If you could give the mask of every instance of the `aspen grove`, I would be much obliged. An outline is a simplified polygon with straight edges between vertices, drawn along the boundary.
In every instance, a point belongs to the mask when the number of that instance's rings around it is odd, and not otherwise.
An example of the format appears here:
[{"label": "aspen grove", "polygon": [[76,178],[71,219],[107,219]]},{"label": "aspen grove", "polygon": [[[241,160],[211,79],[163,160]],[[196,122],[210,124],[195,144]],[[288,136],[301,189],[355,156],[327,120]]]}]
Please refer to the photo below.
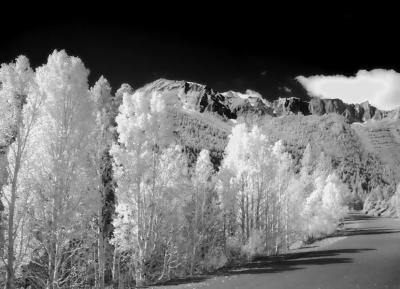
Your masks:
[{"label": "aspen grove", "polygon": [[[114,92],[106,78],[102,76],[90,87],[88,81],[89,71],[80,58],[71,56],[61,49],[49,55],[47,63],[35,69],[30,67],[29,61],[24,55],[0,68],[0,254],[0,285],[8,289],[21,288],[127,288],[151,284],[212,271],[262,255],[286,254],[293,246],[333,233],[346,213],[351,194],[347,185],[343,184],[328,154],[313,148],[310,144],[305,147],[300,162],[296,161],[284,141],[271,139],[259,124],[239,120],[232,124],[222,158],[217,165],[213,160],[214,151],[203,148],[194,152],[195,158],[189,157],[190,148],[182,144],[177,133],[180,120],[193,116],[176,93],[134,89],[125,83]],[[398,192],[392,200],[398,205]]]}]

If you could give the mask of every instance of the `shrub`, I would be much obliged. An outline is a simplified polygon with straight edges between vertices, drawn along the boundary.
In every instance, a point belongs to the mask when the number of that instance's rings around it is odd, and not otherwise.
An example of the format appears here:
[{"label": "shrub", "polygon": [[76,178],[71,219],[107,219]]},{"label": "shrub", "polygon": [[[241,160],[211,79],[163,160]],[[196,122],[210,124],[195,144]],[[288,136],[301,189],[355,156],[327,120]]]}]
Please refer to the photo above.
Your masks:
[{"label": "shrub", "polygon": [[216,270],[221,268],[225,266],[228,262],[228,258],[220,247],[217,247],[208,254],[205,257],[203,266],[205,270],[210,271]]},{"label": "shrub", "polygon": [[263,236],[264,236],[263,232],[259,230],[253,230],[251,233],[249,238],[246,243],[242,248],[242,253],[246,256],[248,260],[252,259],[258,255],[262,254],[263,253],[265,248],[264,244],[264,240]]},{"label": "shrub", "polygon": [[241,242],[239,236],[236,235],[234,236],[227,237],[226,244],[226,251],[227,263],[229,264],[240,263],[243,259],[244,261],[245,257],[242,252],[241,247]]}]

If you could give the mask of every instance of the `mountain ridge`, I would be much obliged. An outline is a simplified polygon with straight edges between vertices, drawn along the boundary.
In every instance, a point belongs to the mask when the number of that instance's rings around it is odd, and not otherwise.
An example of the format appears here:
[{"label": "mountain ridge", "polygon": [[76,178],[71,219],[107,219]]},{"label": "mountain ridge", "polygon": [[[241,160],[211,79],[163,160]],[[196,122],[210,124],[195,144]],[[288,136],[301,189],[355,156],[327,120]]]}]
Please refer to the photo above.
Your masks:
[{"label": "mountain ridge", "polygon": [[[141,89],[156,91],[163,93],[168,92],[176,92],[185,107],[202,113],[206,111],[216,113],[225,120],[238,118],[249,114],[277,116],[300,113],[304,115],[323,115],[329,113],[335,113],[344,116],[350,123],[367,121],[371,119],[378,120],[382,120],[386,118],[394,118],[398,119],[400,116],[398,110],[392,111],[388,111],[380,110],[367,101],[359,104],[348,104],[339,99],[325,99],[317,97],[309,97],[309,100],[298,97],[296,95],[285,97],[280,97],[270,102],[266,97],[253,90],[246,90],[244,93],[230,90],[221,93],[206,85],[184,80],[170,80],[161,78],[146,85]],[[291,88],[287,88],[289,92]]]}]

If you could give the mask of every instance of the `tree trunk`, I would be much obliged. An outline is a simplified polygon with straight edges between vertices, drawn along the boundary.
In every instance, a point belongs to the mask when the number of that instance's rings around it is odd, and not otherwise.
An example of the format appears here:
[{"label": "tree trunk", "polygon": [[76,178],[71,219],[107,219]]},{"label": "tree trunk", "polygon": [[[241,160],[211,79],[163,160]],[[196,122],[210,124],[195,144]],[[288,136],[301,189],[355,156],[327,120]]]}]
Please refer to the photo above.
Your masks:
[{"label": "tree trunk", "polygon": [[7,274],[6,289],[14,289],[14,237],[13,233],[14,223],[14,214],[15,204],[16,198],[15,191],[12,189],[9,212],[8,227],[8,244],[7,265]]},{"label": "tree trunk", "polygon": [[95,261],[98,260],[98,249],[96,248],[94,248],[93,257],[94,261],[95,259],[94,266],[94,278],[95,278],[94,282],[95,286],[93,287],[98,288],[99,280],[98,281],[99,277],[98,268],[99,267],[98,262]]},{"label": "tree trunk", "polygon": [[242,239],[242,243],[244,243],[245,239],[245,207],[244,200],[245,202],[244,194],[242,191],[241,202],[241,223]]},{"label": "tree trunk", "polygon": [[16,198],[15,183],[15,176],[12,185],[10,205],[9,209],[8,230],[8,243],[7,266],[7,274],[6,289],[15,289],[14,280],[14,233],[13,235],[14,227],[14,215]]},{"label": "tree trunk", "polygon": [[102,203],[101,204],[101,208],[99,212],[99,250],[98,255],[99,259],[99,282],[100,288],[105,288],[105,275],[106,269],[112,268],[111,259],[106,256],[113,256],[113,253],[107,254],[107,250],[112,250],[115,248],[110,244],[109,239],[112,234],[113,228],[112,221],[115,210],[115,189],[113,177],[113,172],[112,168],[113,164],[112,157],[109,151],[109,147],[106,147],[102,153],[100,169],[101,173],[101,183],[100,194]]},{"label": "tree trunk", "polygon": [[251,212],[250,227],[251,232],[254,228],[255,222],[255,216],[254,201],[253,195],[251,195]]},{"label": "tree trunk", "polygon": [[53,289],[54,287],[54,279],[55,261],[55,244],[52,239],[49,248],[49,254],[48,273],[48,279],[46,288],[49,289]]},{"label": "tree trunk", "polygon": [[3,223],[4,211],[5,208],[1,200],[1,195],[3,186],[7,183],[7,169],[6,171],[7,163],[7,149],[4,149],[0,150],[0,257],[3,257],[4,255],[5,235],[4,237],[5,227]]},{"label": "tree trunk", "polygon": [[249,224],[250,226],[249,221],[249,217],[250,219],[249,212],[249,197],[247,193],[246,192],[246,197],[245,199],[246,205],[245,209],[246,207],[246,215],[245,213],[246,219],[246,242],[249,238],[250,234]]},{"label": "tree trunk", "polygon": [[227,256],[227,249],[226,232],[226,211],[224,210],[226,210],[224,207],[223,216],[223,245],[225,256]]},{"label": "tree trunk", "polygon": [[265,247],[267,251],[268,254],[269,252],[269,230],[270,226],[269,209],[269,204],[268,191],[266,195],[266,196],[264,212],[265,214]]},{"label": "tree trunk", "polygon": [[17,149],[12,179],[11,190],[11,197],[9,206],[8,227],[8,235],[7,270],[7,274],[6,289],[15,289],[14,278],[15,273],[14,270],[14,263],[15,259],[14,252],[14,216],[15,208],[17,193],[17,181],[21,163],[22,147],[21,131],[21,127],[23,122],[22,115],[22,107],[26,100],[26,96],[22,95],[18,95],[20,101],[19,106],[17,109],[16,128],[16,133]]},{"label": "tree trunk", "polygon": [[57,238],[56,233],[58,225],[58,209],[60,208],[59,201],[59,197],[56,187],[53,194],[53,204],[50,229],[49,252],[48,279],[48,289],[54,289],[54,284],[56,280],[56,271],[57,243]]},{"label": "tree trunk", "polygon": [[289,202],[287,194],[285,197],[285,248],[286,252],[288,251],[289,247]]},{"label": "tree trunk", "polygon": [[98,222],[100,223],[98,235],[98,250],[97,254],[98,260],[98,288],[103,289],[104,289],[105,283],[104,273],[105,271],[105,246],[103,228],[104,228],[103,223],[103,219],[101,211],[100,210],[99,217],[100,221]]},{"label": "tree trunk", "polygon": [[119,267],[120,263],[119,259],[120,259],[118,251],[115,248],[113,256],[113,267],[112,271],[113,287],[114,289],[118,289],[119,287],[120,269]]},{"label": "tree trunk", "polygon": [[146,281],[145,276],[145,264],[144,257],[139,255],[139,257],[136,263],[135,270],[135,275],[136,287],[145,285]]},{"label": "tree trunk", "polygon": [[258,197],[256,204],[256,211],[255,226],[257,230],[260,230],[260,197]]}]

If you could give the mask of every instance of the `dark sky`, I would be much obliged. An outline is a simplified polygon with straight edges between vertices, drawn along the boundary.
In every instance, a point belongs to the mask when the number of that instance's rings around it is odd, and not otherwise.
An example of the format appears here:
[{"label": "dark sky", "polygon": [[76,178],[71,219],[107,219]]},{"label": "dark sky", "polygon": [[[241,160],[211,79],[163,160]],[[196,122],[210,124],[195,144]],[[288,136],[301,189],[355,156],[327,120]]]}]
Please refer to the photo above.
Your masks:
[{"label": "dark sky", "polygon": [[99,3],[93,6],[78,4],[55,2],[46,9],[36,6],[24,7],[23,12],[16,7],[1,13],[0,63],[9,62],[21,53],[27,55],[34,67],[45,63],[48,55],[55,49],[66,49],[68,54],[80,57],[91,71],[90,85],[102,74],[108,79],[115,90],[125,81],[135,88],[160,77],[191,80],[206,84],[220,91],[231,89],[237,90],[254,89],[265,95],[274,95],[279,86],[292,85],[287,81],[298,75],[327,74],[339,74],[352,75],[360,69],[382,68],[400,70],[400,52],[397,9],[389,7],[363,6],[345,6],[323,3],[316,7],[291,4],[284,2],[279,6],[263,6],[236,4],[216,5],[199,2],[195,5],[165,3],[161,6],[154,2],[146,5],[126,6],[108,1],[106,5]]}]

